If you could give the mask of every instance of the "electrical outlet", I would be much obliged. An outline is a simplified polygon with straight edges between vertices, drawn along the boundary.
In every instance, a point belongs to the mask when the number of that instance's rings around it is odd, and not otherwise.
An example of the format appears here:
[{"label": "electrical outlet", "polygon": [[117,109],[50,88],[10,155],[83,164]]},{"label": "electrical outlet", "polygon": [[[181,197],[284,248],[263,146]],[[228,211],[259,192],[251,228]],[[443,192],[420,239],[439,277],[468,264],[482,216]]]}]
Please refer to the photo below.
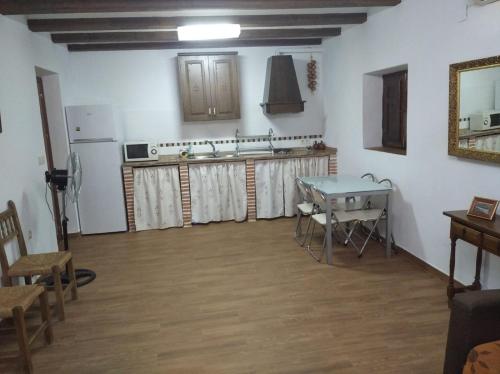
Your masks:
[{"label": "electrical outlet", "polygon": [[44,166],[46,162],[45,160],[45,156],[44,155],[40,155],[38,158],[38,162],[39,166]]},{"label": "electrical outlet", "polygon": [[31,240],[33,236],[32,230],[28,230],[28,240]]}]

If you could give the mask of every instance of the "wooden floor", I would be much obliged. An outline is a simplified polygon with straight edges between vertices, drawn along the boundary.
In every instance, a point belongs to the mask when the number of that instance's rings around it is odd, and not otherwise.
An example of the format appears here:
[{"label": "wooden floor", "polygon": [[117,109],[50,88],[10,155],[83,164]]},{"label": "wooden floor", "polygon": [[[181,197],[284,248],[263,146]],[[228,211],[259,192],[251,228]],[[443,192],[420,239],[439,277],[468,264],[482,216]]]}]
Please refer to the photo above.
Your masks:
[{"label": "wooden floor", "polygon": [[[98,272],[96,281],[80,290],[80,300],[67,303],[67,321],[54,324],[55,344],[46,348],[40,343],[32,356],[36,373],[139,373],[361,373],[440,373],[442,369],[449,313],[443,280],[427,272],[401,255],[386,259],[380,246],[374,245],[360,261],[352,249],[338,248],[334,255],[335,266],[319,265],[299,247],[292,238],[294,220],[283,219],[239,224],[234,223],[214,224],[186,229],[86,237],[73,240],[71,244],[77,267],[90,268]],[[0,373],[16,372],[16,360],[0,362]],[[0,344],[3,350],[16,338],[3,335]]]}]

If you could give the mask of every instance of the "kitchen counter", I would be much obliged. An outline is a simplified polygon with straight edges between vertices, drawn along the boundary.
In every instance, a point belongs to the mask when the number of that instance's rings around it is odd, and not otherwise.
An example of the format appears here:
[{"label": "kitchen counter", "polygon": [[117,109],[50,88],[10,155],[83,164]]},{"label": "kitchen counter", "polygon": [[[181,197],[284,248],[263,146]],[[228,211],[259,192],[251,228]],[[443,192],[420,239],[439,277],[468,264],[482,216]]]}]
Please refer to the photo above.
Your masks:
[{"label": "kitchen counter", "polygon": [[133,162],[127,162],[123,164],[122,170],[124,186],[126,198],[126,207],[129,230],[136,231],[135,214],[134,176],[135,172],[143,172],[145,168],[158,166],[173,167],[178,169],[181,197],[182,213],[183,217],[184,227],[190,227],[192,222],[191,189],[191,183],[189,170],[191,165],[196,164],[219,164],[240,163],[244,163],[246,175],[247,217],[247,221],[254,222],[257,218],[255,168],[255,164],[259,161],[295,159],[300,158],[327,158],[328,170],[328,175],[335,175],[337,172],[337,150],[334,148],[327,148],[324,150],[309,150],[305,148],[289,148],[289,153],[263,154],[246,154],[236,157],[233,152],[220,152],[219,157],[215,158],[210,157],[210,153],[201,153],[195,154],[199,157],[207,157],[194,159],[182,158],[176,155],[160,156],[159,161]]},{"label": "kitchen counter", "polygon": [[182,158],[176,155],[170,155],[160,156],[159,161],[131,162],[127,162],[123,163],[123,167],[147,167],[173,165],[177,165],[186,163],[190,164],[205,163],[213,163],[243,161],[252,160],[281,159],[307,157],[320,157],[333,155],[337,153],[337,148],[327,148],[324,150],[309,150],[305,148],[291,148],[291,151],[287,153],[265,154],[243,154],[235,157],[234,152],[220,152],[220,156],[215,158],[211,157],[203,158],[199,159],[195,158]]}]

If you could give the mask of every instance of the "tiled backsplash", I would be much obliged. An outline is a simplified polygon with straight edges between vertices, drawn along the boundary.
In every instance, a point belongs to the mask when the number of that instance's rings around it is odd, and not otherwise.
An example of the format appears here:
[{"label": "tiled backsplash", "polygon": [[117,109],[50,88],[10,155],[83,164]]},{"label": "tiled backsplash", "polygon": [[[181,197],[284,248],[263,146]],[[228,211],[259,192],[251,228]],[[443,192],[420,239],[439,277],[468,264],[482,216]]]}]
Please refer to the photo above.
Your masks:
[{"label": "tiled backsplash", "polygon": [[[192,145],[192,147],[194,152],[208,152],[212,150],[211,146],[207,144],[207,140],[213,141],[219,151],[234,151],[236,148],[236,141],[234,137],[230,139],[209,139],[161,143],[159,144],[160,154],[163,155],[176,154]],[[296,136],[275,136],[272,138],[272,142],[275,148],[296,147],[305,147],[312,146],[315,141],[319,142],[323,140],[323,135],[300,135]],[[268,144],[268,138],[255,136],[257,137],[253,138],[239,139],[240,147],[250,148],[253,147],[266,147]]]}]

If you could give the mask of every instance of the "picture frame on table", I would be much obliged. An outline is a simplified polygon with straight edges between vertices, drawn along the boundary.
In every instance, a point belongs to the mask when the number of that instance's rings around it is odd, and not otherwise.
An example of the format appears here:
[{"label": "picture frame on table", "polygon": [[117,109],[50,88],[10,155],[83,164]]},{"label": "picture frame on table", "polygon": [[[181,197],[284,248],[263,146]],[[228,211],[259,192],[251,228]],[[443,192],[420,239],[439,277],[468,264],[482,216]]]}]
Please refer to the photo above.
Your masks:
[{"label": "picture frame on table", "polygon": [[499,205],[499,201],[497,200],[489,199],[475,196],[467,214],[469,216],[486,220],[491,221],[495,220],[496,216],[496,212]]}]

